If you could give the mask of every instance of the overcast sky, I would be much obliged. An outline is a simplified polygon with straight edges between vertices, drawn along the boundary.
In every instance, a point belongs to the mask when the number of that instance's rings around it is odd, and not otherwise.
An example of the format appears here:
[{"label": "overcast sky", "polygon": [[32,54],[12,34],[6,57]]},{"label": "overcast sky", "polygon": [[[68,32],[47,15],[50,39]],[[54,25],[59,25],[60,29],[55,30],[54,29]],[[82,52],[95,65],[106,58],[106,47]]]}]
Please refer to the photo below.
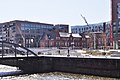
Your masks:
[{"label": "overcast sky", "polygon": [[72,26],[75,25],[86,25],[84,21],[81,16],[81,14],[86,17],[87,20],[89,24],[97,23],[102,22],[110,21],[111,17],[111,11],[110,0],[0,0],[0,22],[3,22],[15,20],[25,20],[37,22],[49,23],[56,24],[68,24]]}]

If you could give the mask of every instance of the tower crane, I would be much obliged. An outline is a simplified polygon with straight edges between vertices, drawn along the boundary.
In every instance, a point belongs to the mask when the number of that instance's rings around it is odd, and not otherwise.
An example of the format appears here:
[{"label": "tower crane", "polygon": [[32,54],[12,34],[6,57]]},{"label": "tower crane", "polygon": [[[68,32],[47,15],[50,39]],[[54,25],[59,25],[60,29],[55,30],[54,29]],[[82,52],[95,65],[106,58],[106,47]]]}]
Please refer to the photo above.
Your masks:
[{"label": "tower crane", "polygon": [[[104,36],[104,49],[105,51],[106,43],[106,38],[105,40],[106,36],[106,32],[105,34],[106,28],[105,30],[106,22],[104,22],[103,25],[103,33],[102,33]],[[98,32],[93,32],[94,42],[94,49],[96,49],[96,34],[94,34]],[[87,21],[86,18],[81,15],[81,16],[87,25],[88,27],[89,25]]]},{"label": "tower crane", "polygon": [[88,27],[89,25],[85,17],[82,16],[82,13],[81,16],[87,25]]},{"label": "tower crane", "polygon": [[[94,44],[93,42],[94,46],[94,49],[96,49],[96,34],[94,33],[93,32],[94,36],[93,34],[94,40]],[[81,16],[87,25],[88,27],[89,25],[85,17],[83,15],[82,17],[82,13]]]}]

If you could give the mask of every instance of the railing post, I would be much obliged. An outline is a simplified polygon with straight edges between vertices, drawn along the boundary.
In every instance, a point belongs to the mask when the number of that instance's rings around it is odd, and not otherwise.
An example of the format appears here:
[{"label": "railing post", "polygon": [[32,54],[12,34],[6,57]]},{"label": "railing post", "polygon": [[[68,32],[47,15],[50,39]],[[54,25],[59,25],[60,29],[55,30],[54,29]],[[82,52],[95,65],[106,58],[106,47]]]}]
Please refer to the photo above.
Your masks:
[{"label": "railing post", "polygon": [[3,43],[3,40],[2,42],[2,59],[4,55]]},{"label": "railing post", "polygon": [[17,57],[16,53],[17,55],[16,45],[14,46],[15,48],[15,57]]},{"label": "railing post", "polygon": [[28,49],[27,51],[27,58],[28,56]]},{"label": "railing post", "polygon": [[[37,54],[36,54],[32,51],[28,49],[25,47],[21,46],[17,44],[4,41],[0,41],[1,45],[1,58],[3,58],[5,54],[4,47],[6,48],[7,47],[11,47],[9,46],[5,46],[8,44],[8,45],[12,45],[11,48],[11,50],[12,48],[14,52],[13,56],[16,57],[17,57],[17,53],[19,50],[20,49],[17,50],[17,47],[19,47],[27,51],[27,57],[29,57],[29,52],[35,56],[37,56]],[[5,43],[6,45],[4,45]],[[9,54],[9,53],[8,52],[8,54]],[[21,54],[22,54],[22,53],[21,52]],[[26,55],[26,54],[25,53],[25,55]]]}]

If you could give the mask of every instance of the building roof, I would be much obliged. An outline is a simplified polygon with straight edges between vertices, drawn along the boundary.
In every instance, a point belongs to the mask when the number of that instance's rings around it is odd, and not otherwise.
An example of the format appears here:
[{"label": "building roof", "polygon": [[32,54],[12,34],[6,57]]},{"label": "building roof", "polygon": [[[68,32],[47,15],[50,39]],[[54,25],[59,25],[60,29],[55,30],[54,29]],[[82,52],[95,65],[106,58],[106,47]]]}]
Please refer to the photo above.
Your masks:
[{"label": "building roof", "polygon": [[[59,31],[60,37],[70,37],[71,34],[70,33],[66,33],[60,32]],[[80,38],[82,37],[78,34],[72,34],[73,38],[74,37],[78,37]]]},{"label": "building roof", "polygon": [[73,37],[77,37],[81,38],[82,37],[78,34],[72,34]]},{"label": "building roof", "polygon": [[86,35],[85,34],[85,38],[90,38],[90,36]]},{"label": "building roof", "polygon": [[70,34],[68,33],[59,32],[61,38],[62,37],[70,37]]}]

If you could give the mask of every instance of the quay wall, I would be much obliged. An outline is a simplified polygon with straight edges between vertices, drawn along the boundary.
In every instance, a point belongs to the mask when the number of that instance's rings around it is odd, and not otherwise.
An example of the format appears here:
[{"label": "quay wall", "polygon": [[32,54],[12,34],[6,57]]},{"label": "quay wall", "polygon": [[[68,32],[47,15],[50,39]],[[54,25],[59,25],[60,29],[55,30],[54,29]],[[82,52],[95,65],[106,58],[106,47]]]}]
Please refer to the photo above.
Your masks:
[{"label": "quay wall", "polygon": [[102,58],[86,58],[64,57],[49,57],[41,56],[43,57],[35,58],[30,58],[17,61],[19,62],[18,64],[19,68],[25,72],[33,73],[50,72],[65,72],[82,74],[95,75],[99,76],[114,77],[120,78],[120,59],[116,59]]}]

